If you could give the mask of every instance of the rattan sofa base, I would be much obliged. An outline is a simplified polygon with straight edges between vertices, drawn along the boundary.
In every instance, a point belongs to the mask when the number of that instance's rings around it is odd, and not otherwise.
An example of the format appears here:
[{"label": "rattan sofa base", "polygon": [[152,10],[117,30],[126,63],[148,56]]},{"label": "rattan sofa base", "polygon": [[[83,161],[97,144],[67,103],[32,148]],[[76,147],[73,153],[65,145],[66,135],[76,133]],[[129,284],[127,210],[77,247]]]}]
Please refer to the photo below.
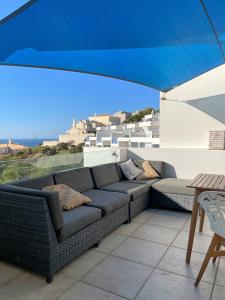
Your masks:
[{"label": "rattan sofa base", "polygon": [[0,191],[0,223],[1,227],[0,234],[0,259],[19,265],[46,276],[48,283],[52,281],[54,273],[85,251],[101,241],[102,237],[102,226],[100,220],[88,226],[62,242],[58,242],[57,236],[52,224],[52,222],[47,204],[44,198],[24,195],[20,195],[7,192]]},{"label": "rattan sofa base", "polygon": [[132,201],[130,201],[129,210],[129,219],[130,221],[138,214],[142,211],[148,208],[149,206],[150,200],[149,193],[145,193],[145,194],[136,199]]},{"label": "rattan sofa base", "polygon": [[101,223],[101,227],[102,237],[106,236],[109,233],[113,230],[115,229],[122,224],[129,221],[129,204],[128,204],[123,207],[119,209],[111,214],[102,218],[100,222]]}]

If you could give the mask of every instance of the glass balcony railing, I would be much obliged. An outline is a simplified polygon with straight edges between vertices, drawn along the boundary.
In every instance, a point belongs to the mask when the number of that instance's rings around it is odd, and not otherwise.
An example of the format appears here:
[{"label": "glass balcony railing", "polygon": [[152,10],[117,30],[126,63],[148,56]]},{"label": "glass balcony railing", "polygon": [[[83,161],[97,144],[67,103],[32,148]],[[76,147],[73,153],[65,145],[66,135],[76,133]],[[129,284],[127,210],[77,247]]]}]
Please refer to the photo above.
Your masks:
[{"label": "glass balcony railing", "polygon": [[19,159],[3,161],[4,160],[0,160],[0,183],[4,183],[12,181],[19,180],[27,178],[31,178],[45,175],[62,170],[66,169],[83,167],[84,164],[83,159],[83,153],[74,153],[70,154],[59,154],[34,158]]}]

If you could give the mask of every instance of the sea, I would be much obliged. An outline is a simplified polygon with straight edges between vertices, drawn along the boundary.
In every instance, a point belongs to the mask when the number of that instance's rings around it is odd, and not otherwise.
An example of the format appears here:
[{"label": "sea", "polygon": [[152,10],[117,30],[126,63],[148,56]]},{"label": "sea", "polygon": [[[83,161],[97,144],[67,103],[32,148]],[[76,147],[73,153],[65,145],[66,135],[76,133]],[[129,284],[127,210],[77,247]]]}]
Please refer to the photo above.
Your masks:
[{"label": "sea", "polygon": [[[26,138],[22,139],[16,138],[11,140],[14,142],[12,143],[14,143],[26,146],[27,147],[32,147],[40,145],[42,145],[43,141],[46,140],[54,140],[56,139],[44,138]],[[0,139],[0,144],[3,144],[8,143],[8,139]]]}]

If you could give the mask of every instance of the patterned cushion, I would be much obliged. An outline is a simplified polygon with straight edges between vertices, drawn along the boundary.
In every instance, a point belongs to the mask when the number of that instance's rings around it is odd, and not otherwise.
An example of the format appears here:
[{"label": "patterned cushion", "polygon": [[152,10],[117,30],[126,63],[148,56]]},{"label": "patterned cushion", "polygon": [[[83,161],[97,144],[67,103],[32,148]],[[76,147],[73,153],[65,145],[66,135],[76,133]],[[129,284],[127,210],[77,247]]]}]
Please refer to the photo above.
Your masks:
[{"label": "patterned cushion", "polygon": [[128,180],[131,180],[135,178],[142,173],[143,173],[143,171],[135,166],[131,159],[129,159],[129,160],[125,162],[120,164],[120,167],[125,176]]},{"label": "patterned cushion", "polygon": [[[163,178],[164,177],[164,173],[165,163],[166,162],[160,161],[149,160],[149,161],[151,165],[160,176],[160,178]],[[133,160],[134,164],[139,168],[142,169],[142,163],[145,161],[143,160]]]},{"label": "patterned cushion", "polygon": [[91,202],[91,200],[86,196],[82,194],[63,184],[57,184],[59,185],[54,185],[48,186],[43,188],[44,191],[56,191],[59,193],[60,203],[61,206],[63,210],[69,210],[82,205],[83,204]]},{"label": "patterned cushion", "polygon": [[136,177],[136,180],[140,180],[151,179],[158,178],[160,177],[153,167],[151,165],[149,161],[146,160],[142,162],[142,165],[143,173],[142,173]]}]

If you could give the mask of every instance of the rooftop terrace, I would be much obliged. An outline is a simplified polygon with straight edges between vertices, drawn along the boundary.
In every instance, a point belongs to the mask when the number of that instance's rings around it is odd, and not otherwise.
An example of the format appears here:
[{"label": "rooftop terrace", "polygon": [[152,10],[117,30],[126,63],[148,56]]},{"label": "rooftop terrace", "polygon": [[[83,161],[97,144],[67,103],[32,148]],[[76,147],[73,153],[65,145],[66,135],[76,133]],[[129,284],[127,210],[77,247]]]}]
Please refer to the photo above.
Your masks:
[{"label": "rooftop terrace", "polygon": [[[0,53],[0,65],[46,68],[95,74],[131,81],[161,90],[160,112],[161,116],[160,130],[161,144],[159,149],[85,149],[83,154],[57,155],[53,157],[41,157],[31,161],[1,162],[2,182],[7,181],[8,175],[15,174],[16,167],[23,167],[22,177],[41,175],[72,167],[94,165],[131,159],[145,159],[165,162],[165,177],[193,179],[199,172],[224,174],[225,166],[225,143],[220,150],[212,151],[208,149],[210,131],[225,131],[224,109],[225,98],[224,81],[225,76],[224,19],[225,6],[223,1],[204,0],[198,1],[174,1],[172,4],[164,0],[152,1],[98,1],[69,1],[67,6],[60,0],[38,1],[31,1],[11,15],[0,21],[0,45],[6,45]],[[198,287],[194,287],[194,283],[213,235],[210,229],[209,222],[205,220],[203,233],[196,232],[191,262],[187,264],[185,260],[191,214],[187,212],[179,212],[170,210],[148,209],[136,216],[130,224],[122,225],[105,237],[99,246],[89,250],[56,273],[52,284],[47,284],[42,276],[0,261],[0,299],[7,300],[41,299],[108,300],[225,300],[225,258],[219,258],[214,264],[210,262]],[[11,218],[9,223],[3,221],[3,228],[16,223],[13,213],[8,209]],[[5,172],[7,163],[10,165],[9,172]],[[21,230],[20,233],[26,237],[27,232]],[[37,248],[29,247],[37,252],[42,248]],[[20,241],[17,235],[12,241]],[[14,255],[18,262],[20,257]],[[33,166],[30,172],[27,167]],[[7,237],[3,229],[2,234]]]},{"label": "rooftop terrace", "polygon": [[190,266],[185,263],[186,247],[191,214],[171,211],[150,209],[140,213],[130,224],[121,226],[104,239],[98,248],[91,249],[57,273],[53,282],[49,285],[44,281],[42,276],[37,275],[7,264],[3,262],[0,263],[0,299],[9,300],[39,299],[82,300],[121,300],[130,299],[143,300],[147,299],[158,300],[190,299],[207,300],[223,300],[225,293],[225,259],[218,260],[216,264],[210,263],[198,288],[195,288],[193,284],[201,265],[211,239],[212,233],[209,228],[209,224],[206,219],[203,234],[196,233],[194,249]]}]

